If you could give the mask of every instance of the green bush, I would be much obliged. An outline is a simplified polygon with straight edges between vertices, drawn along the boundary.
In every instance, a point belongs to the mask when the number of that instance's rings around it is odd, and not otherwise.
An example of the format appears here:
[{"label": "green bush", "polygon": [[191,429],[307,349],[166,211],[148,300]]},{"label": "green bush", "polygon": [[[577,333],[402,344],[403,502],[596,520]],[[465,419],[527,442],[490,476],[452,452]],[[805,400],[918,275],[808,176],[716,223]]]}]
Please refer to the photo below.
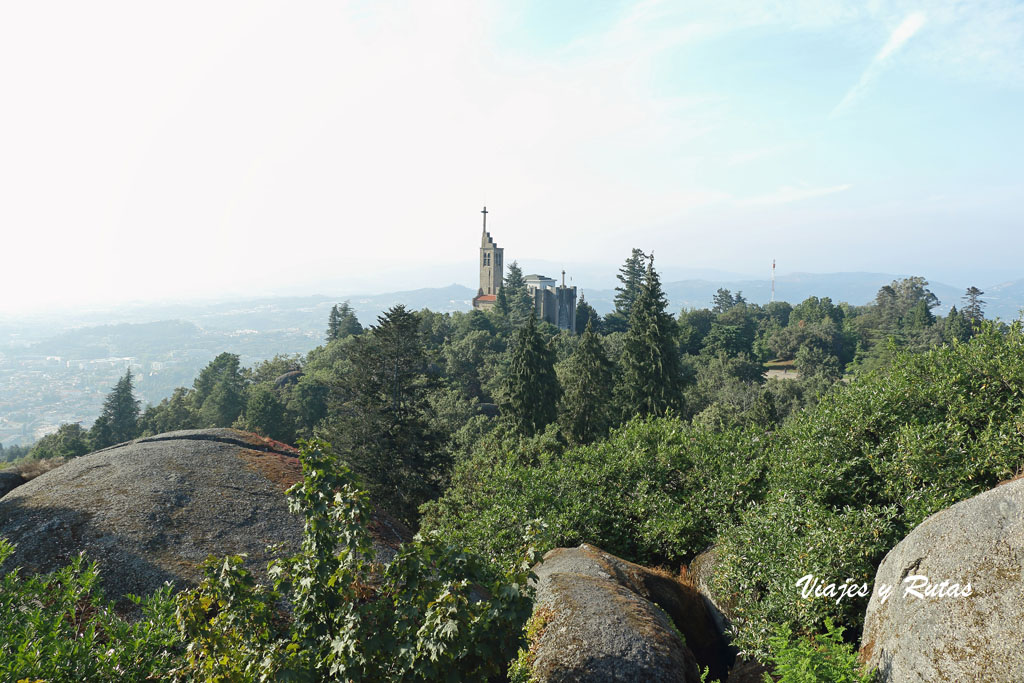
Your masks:
[{"label": "green bush", "polygon": [[794,582],[809,572],[830,582],[870,582],[884,554],[929,515],[990,488],[1021,471],[1024,459],[1024,336],[1018,324],[1005,331],[989,326],[971,341],[919,354],[904,354],[888,367],[857,379],[822,398],[818,406],[787,421],[771,444],[766,501],[746,512],[739,526],[724,529],[718,541],[719,562],[713,580],[716,592],[734,608],[738,645],[747,652],[763,655],[774,624],[791,624],[799,634],[820,631],[827,616],[846,626],[853,637],[860,634],[867,597],[845,600],[839,604],[824,598],[802,599]]},{"label": "green bush", "polygon": [[523,641],[523,626],[532,611],[532,590],[527,582],[536,555],[529,547],[521,552],[518,566],[501,574],[477,556],[431,541],[418,540],[401,548],[394,560],[384,567],[374,561],[366,493],[357,489],[347,469],[338,469],[327,455],[327,445],[321,442],[302,446],[303,480],[288,491],[290,506],[305,518],[304,540],[299,554],[270,564],[273,586],[258,585],[238,557],[207,561],[204,582],[195,590],[178,596],[177,622],[189,644],[184,665],[175,673],[184,679],[227,680],[455,681],[480,680],[504,673]]},{"label": "green bush", "polygon": [[772,675],[764,674],[764,683],[871,683],[875,678],[874,672],[865,672],[857,661],[857,654],[852,645],[843,642],[843,628],[835,626],[829,618],[825,623],[826,630],[824,634],[794,638],[787,628],[779,627],[769,641],[772,653],[768,660],[772,668]]},{"label": "green bush", "polygon": [[[51,574],[22,576],[17,569],[0,575],[0,680],[93,681],[140,681],[151,677],[162,677],[180,657],[182,646],[174,625],[174,603],[167,586],[146,600],[133,599],[141,609],[141,619],[126,620],[114,612],[97,585],[98,573],[95,563],[89,563],[80,555],[68,566]],[[0,566],[13,554],[14,545],[0,538]]]},{"label": "green bush", "polygon": [[635,419],[601,443],[564,450],[554,445],[538,446],[538,441],[503,438],[500,434],[490,433],[474,453],[457,463],[450,488],[439,500],[423,505],[423,528],[439,532],[447,541],[506,562],[515,556],[522,534],[531,520],[542,519],[547,526],[542,549],[592,543],[612,553],[636,562],[677,564],[688,560],[711,544],[718,530],[736,523],[745,504],[762,496],[764,466],[760,454],[766,436],[747,429],[714,434],[673,418]]}]

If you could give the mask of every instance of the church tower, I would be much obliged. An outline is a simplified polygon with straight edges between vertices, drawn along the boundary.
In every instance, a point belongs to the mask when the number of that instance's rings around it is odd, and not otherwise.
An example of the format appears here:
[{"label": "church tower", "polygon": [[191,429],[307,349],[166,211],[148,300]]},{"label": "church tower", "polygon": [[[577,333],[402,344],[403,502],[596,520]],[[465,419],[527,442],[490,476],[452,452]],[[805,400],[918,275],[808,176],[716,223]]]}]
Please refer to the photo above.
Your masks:
[{"label": "church tower", "polygon": [[493,306],[499,288],[503,281],[503,248],[498,247],[486,229],[487,210],[485,206],[483,210],[483,228],[479,262],[480,282],[478,294],[473,303],[474,308],[484,309]]}]

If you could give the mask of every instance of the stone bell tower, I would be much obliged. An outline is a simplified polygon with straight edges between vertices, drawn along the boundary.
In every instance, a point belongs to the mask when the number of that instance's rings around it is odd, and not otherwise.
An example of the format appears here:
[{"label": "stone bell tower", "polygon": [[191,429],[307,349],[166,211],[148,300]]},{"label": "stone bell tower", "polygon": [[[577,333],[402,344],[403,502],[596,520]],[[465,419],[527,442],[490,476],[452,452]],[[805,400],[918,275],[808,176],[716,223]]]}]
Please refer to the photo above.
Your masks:
[{"label": "stone bell tower", "polygon": [[483,309],[489,308],[494,305],[498,290],[503,281],[503,248],[498,247],[486,229],[487,210],[485,206],[483,210],[483,228],[479,262],[480,284],[477,297],[473,301],[474,308]]}]

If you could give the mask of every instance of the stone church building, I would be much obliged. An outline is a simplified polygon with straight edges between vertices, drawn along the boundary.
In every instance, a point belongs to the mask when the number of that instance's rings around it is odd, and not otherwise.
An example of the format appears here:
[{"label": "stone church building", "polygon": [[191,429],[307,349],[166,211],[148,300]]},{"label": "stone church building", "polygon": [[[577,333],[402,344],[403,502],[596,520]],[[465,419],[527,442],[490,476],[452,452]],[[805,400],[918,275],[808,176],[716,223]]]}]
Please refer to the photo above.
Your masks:
[{"label": "stone church building", "polygon": [[[532,297],[537,318],[563,329],[576,332],[575,321],[577,288],[565,286],[565,271],[560,286],[554,279],[536,274],[532,274],[524,276],[528,292]],[[495,306],[498,290],[503,282],[503,248],[499,247],[486,229],[486,221],[487,211],[485,206],[483,210],[483,229],[479,262],[480,284],[477,295],[473,300],[473,307],[478,310],[486,310]]]}]

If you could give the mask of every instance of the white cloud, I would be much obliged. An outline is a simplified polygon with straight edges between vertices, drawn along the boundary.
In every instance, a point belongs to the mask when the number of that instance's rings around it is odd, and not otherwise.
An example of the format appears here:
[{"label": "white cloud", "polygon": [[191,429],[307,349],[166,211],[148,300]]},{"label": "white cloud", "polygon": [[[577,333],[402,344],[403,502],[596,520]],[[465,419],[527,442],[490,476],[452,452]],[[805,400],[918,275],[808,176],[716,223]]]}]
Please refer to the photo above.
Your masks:
[{"label": "white cloud", "polygon": [[888,60],[906,44],[925,24],[926,18],[923,12],[915,12],[908,15],[892,32],[886,43],[862,74],[860,78],[832,111],[830,116],[834,117],[852,104],[857,98],[861,96],[869,85],[880,73]]}]

